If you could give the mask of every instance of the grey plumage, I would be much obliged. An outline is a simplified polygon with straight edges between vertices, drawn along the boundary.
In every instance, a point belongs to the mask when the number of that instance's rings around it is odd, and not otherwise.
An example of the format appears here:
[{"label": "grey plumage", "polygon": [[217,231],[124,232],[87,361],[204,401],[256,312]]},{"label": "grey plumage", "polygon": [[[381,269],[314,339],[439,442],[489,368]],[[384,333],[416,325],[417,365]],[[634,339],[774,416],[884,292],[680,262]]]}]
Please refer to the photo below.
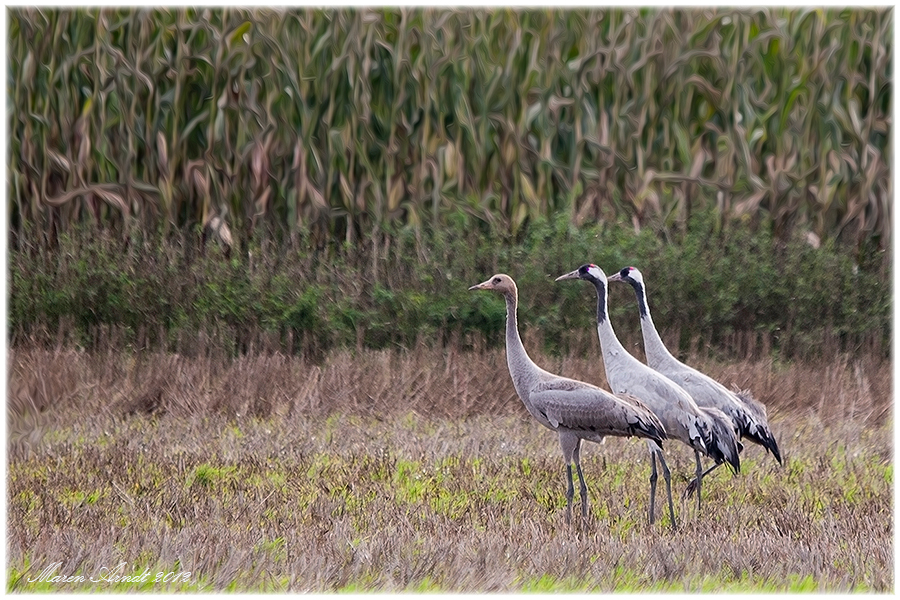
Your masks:
[{"label": "grey plumage", "polygon": [[647,362],[650,367],[672,380],[688,392],[700,407],[718,408],[728,416],[739,436],[751,440],[773,454],[780,465],[782,460],[778,445],[768,425],[765,407],[746,391],[732,392],[710,377],[676,359],[664,345],[651,317],[645,283],[641,272],[633,267],[626,267],[608,278],[609,282],[621,281],[632,286],[636,296],[640,314],[642,334]]},{"label": "grey plumage", "polygon": [[639,397],[661,420],[670,438],[679,440],[691,447],[695,453],[698,488],[703,474],[699,453],[705,454],[717,462],[727,462],[736,473],[740,468],[738,442],[729,420],[719,409],[700,409],[687,392],[670,380],[656,372],[629,354],[618,340],[608,319],[607,302],[607,279],[601,268],[591,263],[557,278],[557,281],[569,279],[581,279],[594,284],[597,294],[597,327],[607,379],[612,390],[618,393],[630,393]]},{"label": "grey plumage", "polygon": [[638,437],[645,438],[653,452],[658,452],[662,462],[662,440],[666,438],[665,428],[654,413],[635,397],[627,394],[614,395],[594,385],[556,375],[538,367],[529,357],[521,341],[517,326],[517,289],[514,281],[508,275],[499,274],[468,289],[497,291],[505,297],[507,307],[506,348],[508,368],[516,391],[529,413],[544,426],[558,433],[566,466],[567,484],[567,521],[571,521],[572,502],[574,493],[571,465],[575,464],[579,479],[582,502],[582,516],[586,518],[588,505],[587,490],[580,464],[581,440],[600,442],[605,436]]}]

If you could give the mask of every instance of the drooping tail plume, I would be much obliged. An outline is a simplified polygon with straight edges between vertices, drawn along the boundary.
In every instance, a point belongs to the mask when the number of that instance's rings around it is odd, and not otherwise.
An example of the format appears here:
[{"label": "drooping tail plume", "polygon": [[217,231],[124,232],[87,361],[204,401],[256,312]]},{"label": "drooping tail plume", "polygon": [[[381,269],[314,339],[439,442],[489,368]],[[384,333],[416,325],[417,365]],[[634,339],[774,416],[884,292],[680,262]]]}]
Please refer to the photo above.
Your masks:
[{"label": "drooping tail plume", "polygon": [[753,397],[749,390],[735,390],[734,392],[745,406],[752,419],[740,432],[742,436],[760,445],[768,451],[772,453],[780,465],[783,464],[780,451],[774,436],[768,426],[766,409],[764,405]]},{"label": "drooping tail plume", "polygon": [[726,462],[736,474],[740,470],[740,454],[741,446],[734,431],[732,422],[726,414],[717,408],[699,407],[702,412],[708,417],[711,426],[707,433],[709,438],[705,441],[711,458],[717,462]]}]

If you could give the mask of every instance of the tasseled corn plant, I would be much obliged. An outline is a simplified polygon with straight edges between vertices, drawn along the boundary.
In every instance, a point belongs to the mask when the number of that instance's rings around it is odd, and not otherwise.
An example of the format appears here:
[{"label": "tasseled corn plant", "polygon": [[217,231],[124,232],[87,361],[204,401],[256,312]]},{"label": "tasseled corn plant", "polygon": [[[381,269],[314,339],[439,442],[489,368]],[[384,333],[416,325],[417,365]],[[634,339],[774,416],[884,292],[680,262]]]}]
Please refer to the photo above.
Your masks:
[{"label": "tasseled corn plant", "polygon": [[354,240],[398,226],[442,225],[455,217],[508,236],[535,217],[570,210],[572,221],[626,221],[640,229],[652,218],[679,229],[695,209],[717,205],[721,224],[738,217],[782,235],[800,225],[816,238],[875,239],[889,246],[891,198],[892,9],[754,8],[543,10],[483,9],[218,9],[214,8],[98,9],[12,8],[8,13],[9,218],[14,243],[47,244],[78,221],[121,231],[167,232],[173,228],[206,227],[227,245],[248,239],[260,226],[291,235],[303,229],[320,242]]}]

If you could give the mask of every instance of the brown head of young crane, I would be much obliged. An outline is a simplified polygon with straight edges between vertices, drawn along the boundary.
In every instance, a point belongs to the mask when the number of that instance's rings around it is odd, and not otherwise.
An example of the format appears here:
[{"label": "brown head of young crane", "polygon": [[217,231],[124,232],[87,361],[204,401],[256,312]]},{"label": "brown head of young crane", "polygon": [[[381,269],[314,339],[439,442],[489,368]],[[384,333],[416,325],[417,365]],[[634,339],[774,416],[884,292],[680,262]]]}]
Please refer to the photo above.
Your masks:
[{"label": "brown head of young crane", "polygon": [[[652,320],[643,274],[636,267],[625,267],[608,278],[608,282],[621,282],[629,284],[634,290],[639,310],[642,334],[647,363],[652,368],[670,379],[687,391],[699,406],[719,408],[730,418],[739,436],[758,444],[773,454],[778,463],[783,463],[777,442],[768,425],[765,406],[756,400],[747,392],[732,392],[710,377],[676,359],[665,346]],[[716,467],[716,462],[703,476]],[[696,484],[692,482],[689,493]]]},{"label": "brown head of young crane", "polygon": [[659,419],[636,398],[626,395],[614,395],[591,384],[555,375],[540,368],[529,357],[522,343],[517,326],[517,287],[512,278],[504,274],[497,274],[481,284],[470,287],[469,290],[488,290],[504,295],[507,308],[506,335],[506,353],[509,372],[516,391],[529,413],[544,426],[558,433],[561,448],[566,465],[567,493],[567,522],[571,522],[572,503],[574,496],[572,468],[574,462],[579,481],[582,504],[582,517],[586,520],[588,512],[587,488],[581,467],[580,450],[582,440],[600,442],[605,436],[644,437],[662,459],[662,440],[666,438],[666,433]]},{"label": "brown head of young crane", "polygon": [[597,295],[597,328],[607,380],[613,392],[633,394],[638,397],[660,418],[670,438],[678,439],[692,448],[695,454],[698,497],[698,510],[700,506],[700,487],[703,472],[700,454],[705,454],[717,462],[727,462],[735,472],[740,471],[739,445],[730,420],[719,409],[698,407],[690,395],[672,381],[661,375],[629,354],[616,336],[608,318],[607,299],[607,279],[602,269],[593,264],[586,264],[573,271],[561,276],[557,280],[581,279],[594,285]]}]

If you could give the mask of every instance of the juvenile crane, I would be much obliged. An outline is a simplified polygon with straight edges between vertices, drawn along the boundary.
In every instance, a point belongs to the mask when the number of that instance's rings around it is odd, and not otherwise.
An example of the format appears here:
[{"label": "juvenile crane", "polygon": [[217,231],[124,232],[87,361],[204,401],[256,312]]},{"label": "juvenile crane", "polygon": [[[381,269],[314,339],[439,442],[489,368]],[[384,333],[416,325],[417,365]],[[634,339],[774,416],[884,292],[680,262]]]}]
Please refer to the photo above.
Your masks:
[{"label": "juvenile crane", "polygon": [[[580,450],[582,440],[600,442],[606,436],[636,437],[645,438],[652,452],[659,457],[665,473],[669,474],[662,455],[662,440],[666,438],[665,430],[659,419],[635,397],[627,395],[614,395],[590,384],[552,374],[538,367],[529,357],[519,335],[517,325],[517,288],[512,278],[504,274],[497,274],[481,284],[472,286],[468,290],[490,290],[504,295],[507,308],[506,333],[506,351],[508,368],[516,391],[529,413],[544,426],[558,433],[566,468],[567,488],[567,523],[571,523],[574,484],[572,474],[573,461],[579,478],[583,520],[587,517],[588,509],[587,488],[581,467]],[[671,491],[669,487],[670,507],[672,512]],[[651,507],[651,523],[654,517]]]},{"label": "juvenile crane", "polygon": [[[746,392],[734,393],[715,380],[678,360],[668,351],[655,327],[650,312],[645,283],[641,273],[636,267],[625,267],[608,278],[609,282],[622,282],[630,284],[636,295],[640,316],[642,334],[647,363],[650,367],[672,380],[690,394],[698,406],[718,408],[730,418],[739,436],[762,446],[767,452],[771,452],[780,465],[782,460],[776,440],[768,425],[765,406]],[[717,463],[704,472],[704,476],[717,467]],[[694,481],[688,488],[688,493],[693,492]]]},{"label": "juvenile crane", "polygon": [[[705,454],[717,462],[727,462],[736,473],[740,468],[738,442],[728,417],[718,409],[698,407],[689,394],[670,380],[656,372],[629,354],[617,338],[608,317],[607,302],[607,279],[603,271],[595,264],[586,264],[573,271],[557,278],[557,281],[579,279],[593,283],[597,293],[597,329],[608,382],[613,392],[632,394],[640,398],[661,420],[669,437],[678,439],[693,449],[695,455],[698,498],[698,511],[700,507],[700,490],[703,472],[700,454]],[[651,479],[656,475],[651,472]]]}]

